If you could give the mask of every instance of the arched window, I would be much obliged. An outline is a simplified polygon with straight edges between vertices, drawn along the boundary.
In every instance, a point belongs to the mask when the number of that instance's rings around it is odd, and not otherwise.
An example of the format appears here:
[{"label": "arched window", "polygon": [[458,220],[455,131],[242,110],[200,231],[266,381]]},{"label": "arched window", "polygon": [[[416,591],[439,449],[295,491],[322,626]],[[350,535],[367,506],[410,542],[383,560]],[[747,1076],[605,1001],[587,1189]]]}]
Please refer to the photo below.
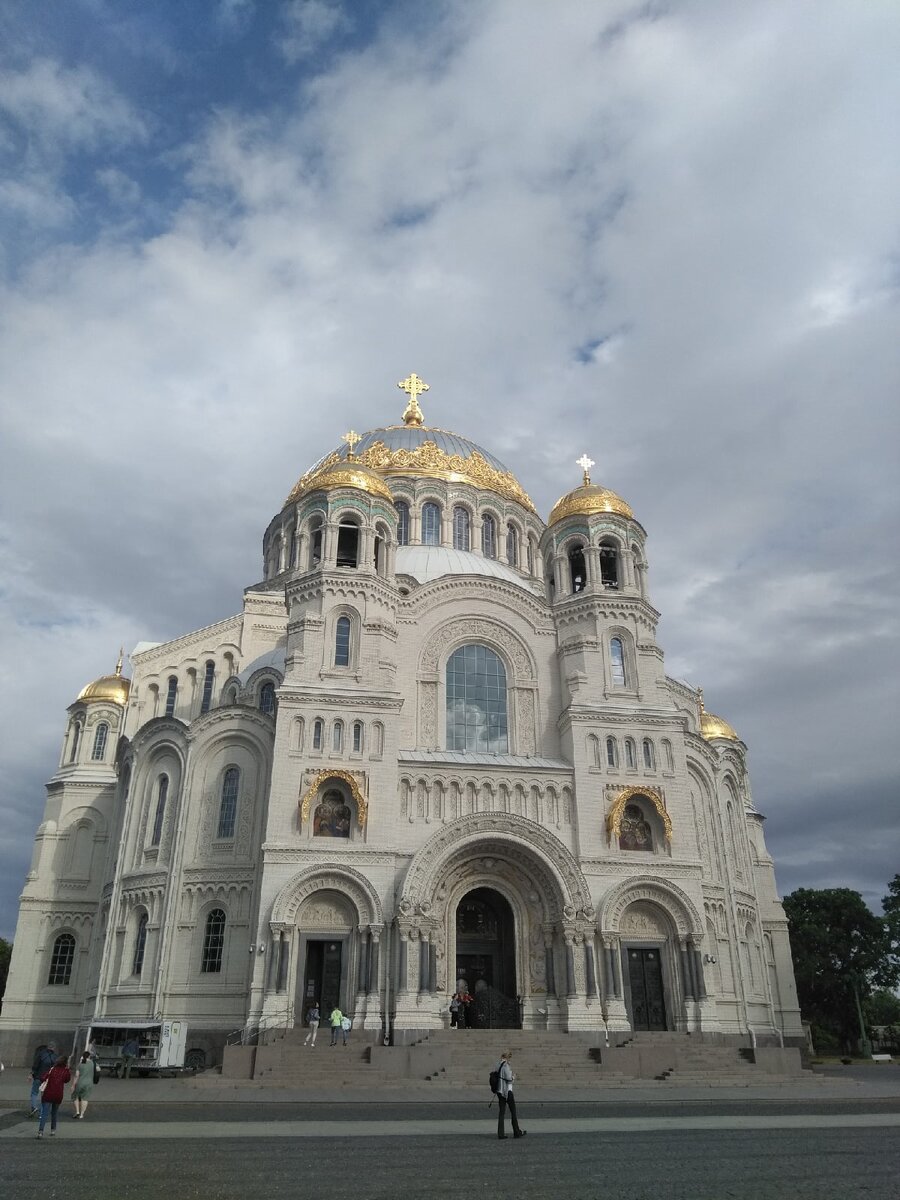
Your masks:
[{"label": "arched window", "polygon": [[322,750],[323,746],[324,728],[324,721],[320,718],[315,721],[313,728],[313,740],[312,744],[314,750]]},{"label": "arched window", "polygon": [[142,970],[144,959],[146,943],[148,916],[146,912],[141,915],[139,920],[136,933],[132,966],[132,975],[140,976]]},{"label": "arched window", "polygon": [[222,966],[226,917],[224,910],[216,908],[207,915],[201,965],[201,973],[221,973]]},{"label": "arched window", "polygon": [[205,665],[205,671],[201,704],[201,714],[209,711],[211,704],[215,671],[215,665],[212,660],[208,660]]},{"label": "arched window", "polygon": [[409,544],[410,513],[409,506],[405,501],[396,501],[394,506],[397,513],[397,537],[398,545],[405,546]]},{"label": "arched window", "polygon": [[370,757],[375,758],[381,758],[384,750],[384,725],[380,722],[375,722],[372,727]]},{"label": "arched window", "polygon": [[635,770],[637,766],[636,757],[636,749],[634,740],[631,738],[625,738],[625,752],[626,768]]},{"label": "arched window", "polygon": [[652,829],[645,817],[641,807],[636,804],[629,804],[625,806],[620,827],[619,848],[623,850],[653,851]]},{"label": "arched window", "polygon": [[349,617],[343,615],[337,619],[335,630],[335,643],[334,666],[339,667],[349,667],[350,663],[351,631],[351,622]]},{"label": "arched window", "polygon": [[336,562],[337,567],[350,568],[356,568],[359,562],[360,528],[356,522],[345,518],[339,523]]},{"label": "arched window", "polygon": [[349,839],[352,816],[351,810],[342,793],[336,789],[331,789],[325,792],[314,813],[313,820],[313,836],[344,838]]},{"label": "arched window", "polygon": [[320,564],[322,560],[323,526],[321,518],[316,518],[310,523],[309,530],[309,568],[314,568]]},{"label": "arched window", "polygon": [[599,554],[601,583],[604,587],[616,589],[619,585],[619,552],[617,543],[611,538],[603,538],[599,544]]},{"label": "arched window", "polygon": [[606,751],[607,765],[614,768],[618,766],[618,748],[616,739],[610,735],[606,740]]},{"label": "arched window", "polygon": [[157,802],[151,840],[151,846],[159,846],[163,827],[169,781],[167,774],[159,775],[158,784]]},{"label": "arched window", "polygon": [[129,797],[132,773],[132,769],[130,763],[124,766],[121,779],[121,788],[122,802],[126,803]]},{"label": "arched window", "polygon": [[642,741],[642,754],[644,767],[649,770],[653,770],[655,766],[655,758],[653,745],[649,738]]},{"label": "arched window", "polygon": [[530,537],[527,542],[527,568],[529,575],[534,575],[534,547],[532,539]]},{"label": "arched window", "polygon": [[352,742],[352,747],[354,752],[358,753],[362,751],[363,745],[363,726],[362,722],[358,721],[353,723]]},{"label": "arched window", "polygon": [[665,738],[662,743],[665,756],[666,769],[671,772],[674,771],[674,763],[672,742]]},{"label": "arched window", "polygon": [[453,547],[458,550],[465,551],[470,551],[471,547],[470,530],[470,513],[464,506],[456,506],[453,510]]},{"label": "arched window", "polygon": [[69,762],[72,763],[76,761],[79,748],[82,729],[82,723],[76,720],[73,724],[72,728],[71,743],[71,749],[69,758]]},{"label": "arched window", "polygon": [[105,723],[101,723],[97,728],[95,734],[91,757],[93,761],[99,761],[103,759],[105,754],[109,730],[109,726]]},{"label": "arched window", "polygon": [[259,693],[259,707],[261,712],[270,715],[274,715],[276,707],[276,702],[275,685],[271,681],[263,683]]},{"label": "arched window", "polygon": [[333,751],[338,752],[342,751],[343,733],[343,722],[340,720],[336,720],[333,727],[333,733],[332,737],[333,745]]},{"label": "arched window", "polygon": [[173,716],[175,711],[177,697],[178,683],[176,675],[168,678],[166,702],[165,705],[165,717]]},{"label": "arched window", "polygon": [[422,506],[421,525],[421,541],[423,545],[439,546],[441,542],[441,511],[439,505],[433,502],[427,502]]},{"label": "arched window", "polygon": [[293,569],[296,565],[297,547],[297,538],[296,527],[293,527],[290,533],[288,567],[289,569]]},{"label": "arched window", "polygon": [[373,562],[376,573],[383,578],[387,571],[387,547],[389,540],[389,532],[383,523],[377,523],[375,530],[373,557]]},{"label": "arched window", "polygon": [[511,523],[507,524],[506,543],[506,555],[508,564],[514,568],[518,568],[518,535],[515,526]]},{"label": "arched window", "polygon": [[578,593],[586,587],[586,566],[584,554],[584,546],[580,543],[575,543],[569,549],[568,554],[572,593]]},{"label": "arched window", "polygon": [[74,962],[75,944],[75,937],[71,934],[65,933],[58,936],[54,943],[47,983],[53,986],[67,986],[70,982]]},{"label": "arched window", "polygon": [[610,652],[611,674],[612,682],[614,686],[625,686],[626,679],[623,641],[616,636],[610,640]]},{"label": "arched window", "polygon": [[507,700],[507,682],[505,666],[499,657],[488,647],[478,644],[469,644],[459,648],[450,657],[447,664],[446,683],[447,749],[473,752],[508,753]]},{"label": "arched window", "polygon": [[496,523],[494,517],[489,514],[485,514],[482,519],[482,552],[485,557],[496,558]]},{"label": "arched window", "polygon": [[229,767],[224,774],[221,794],[219,815],[217,831],[217,839],[228,839],[234,836],[239,787],[240,773],[238,767]]},{"label": "arched window", "polygon": [[552,558],[549,555],[545,560],[544,568],[549,600],[553,602],[555,595],[555,588],[556,584],[554,566]]}]

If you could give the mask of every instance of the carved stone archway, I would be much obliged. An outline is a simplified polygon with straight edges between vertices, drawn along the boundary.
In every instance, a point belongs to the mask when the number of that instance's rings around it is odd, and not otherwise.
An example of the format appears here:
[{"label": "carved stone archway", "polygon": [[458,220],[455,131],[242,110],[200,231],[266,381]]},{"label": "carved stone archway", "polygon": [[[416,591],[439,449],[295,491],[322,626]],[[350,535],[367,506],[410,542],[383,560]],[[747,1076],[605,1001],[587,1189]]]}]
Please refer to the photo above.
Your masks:
[{"label": "carved stone archway", "polygon": [[618,936],[621,932],[622,919],[628,907],[638,902],[648,902],[661,908],[671,920],[678,936],[682,938],[691,938],[699,945],[704,935],[705,927],[700,913],[688,895],[674,883],[649,876],[638,876],[624,881],[612,888],[601,903],[598,923],[601,935]]},{"label": "carved stone archway", "polygon": [[382,926],[384,922],[383,909],[380,899],[371,884],[362,874],[351,867],[333,863],[321,864],[299,873],[283,887],[274,901],[270,920],[273,925],[284,926],[293,925],[296,921],[298,912],[303,901],[317,891],[329,890],[337,892],[352,902],[357,911],[359,924]]}]

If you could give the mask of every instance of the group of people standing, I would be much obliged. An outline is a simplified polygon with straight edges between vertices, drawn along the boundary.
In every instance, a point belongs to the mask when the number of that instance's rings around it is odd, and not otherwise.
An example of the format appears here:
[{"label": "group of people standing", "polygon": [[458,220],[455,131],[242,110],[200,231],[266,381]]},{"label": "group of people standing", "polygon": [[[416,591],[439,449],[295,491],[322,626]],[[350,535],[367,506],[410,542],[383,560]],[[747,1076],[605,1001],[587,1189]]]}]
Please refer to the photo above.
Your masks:
[{"label": "group of people standing", "polygon": [[[337,1004],[327,1019],[331,1030],[331,1040],[330,1044],[333,1048],[337,1043],[339,1034],[342,1035],[343,1045],[347,1046],[352,1025],[352,1019],[343,1013]],[[321,1022],[321,1012],[318,1004],[314,1003],[307,1011],[306,1020],[308,1032],[303,1045],[315,1046],[319,1026]]]},{"label": "group of people standing", "polygon": [[99,1070],[90,1052],[86,1049],[81,1055],[72,1075],[69,1056],[58,1054],[56,1045],[52,1042],[41,1046],[36,1050],[31,1069],[30,1117],[39,1116],[38,1138],[42,1138],[49,1117],[50,1123],[50,1136],[56,1136],[59,1107],[64,1101],[66,1084],[72,1083],[73,1119],[83,1119],[94,1087],[99,1075]]},{"label": "group of people standing", "polygon": [[474,998],[466,989],[455,992],[451,999],[449,1007],[451,1028],[463,1029],[469,1027],[474,1027]]}]

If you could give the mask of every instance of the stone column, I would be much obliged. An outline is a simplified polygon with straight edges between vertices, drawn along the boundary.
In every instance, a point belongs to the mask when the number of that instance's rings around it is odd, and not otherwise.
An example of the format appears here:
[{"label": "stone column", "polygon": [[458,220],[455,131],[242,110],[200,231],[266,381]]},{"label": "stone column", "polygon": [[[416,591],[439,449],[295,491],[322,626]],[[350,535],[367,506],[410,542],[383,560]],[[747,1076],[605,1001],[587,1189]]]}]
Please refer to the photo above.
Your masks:
[{"label": "stone column", "polygon": [[585,963],[586,992],[588,997],[596,997],[598,993],[597,989],[595,969],[594,948],[592,940],[585,938],[584,949]]},{"label": "stone column", "polygon": [[357,992],[366,992],[369,972],[369,931],[368,926],[359,926],[359,949],[357,983]]},{"label": "stone column", "polygon": [[408,992],[408,956],[409,932],[401,928],[399,932],[397,967],[397,989],[398,995]]},{"label": "stone column", "polygon": [[692,955],[686,939],[681,939],[680,952],[681,969],[684,992],[686,1000],[692,1000],[696,997]]},{"label": "stone column", "polygon": [[552,933],[545,933],[544,938],[545,966],[547,996],[556,996],[553,944],[553,937]]},{"label": "stone column", "polygon": [[277,977],[276,990],[281,993],[286,990],[288,963],[288,942],[283,930],[279,932]]},{"label": "stone column", "polygon": [[689,947],[689,953],[693,962],[696,998],[700,1001],[706,1000],[707,996],[702,959],[699,949],[692,942]]},{"label": "stone column", "polygon": [[594,544],[590,543],[586,546],[584,555],[587,575],[586,586],[599,590],[602,585],[602,580],[600,564],[600,554],[599,547]]},{"label": "stone column", "polygon": [[428,990],[433,994],[437,991],[437,947],[434,940],[429,939],[428,946],[428,982],[429,986]]},{"label": "stone column", "polygon": [[614,934],[602,935],[605,970],[605,1006],[607,1027],[610,1032],[630,1031],[631,1027],[626,1010],[621,970],[621,949],[619,937]]},{"label": "stone column", "polygon": [[567,997],[574,997],[577,993],[575,969],[574,947],[575,935],[571,932],[566,932],[564,935],[566,962],[566,991]]},{"label": "stone column", "polygon": [[338,525],[333,522],[329,521],[324,524],[324,529],[322,549],[322,565],[327,568],[333,568],[336,564],[337,541],[338,535]]},{"label": "stone column", "polygon": [[423,930],[419,935],[420,940],[419,947],[420,951],[419,956],[419,983],[418,990],[421,995],[426,993],[430,990],[429,986],[430,980],[430,954],[428,936]]},{"label": "stone column", "polygon": [[371,940],[369,950],[368,972],[367,991],[371,994],[376,994],[379,989],[379,954],[380,932],[372,927],[370,931]]}]

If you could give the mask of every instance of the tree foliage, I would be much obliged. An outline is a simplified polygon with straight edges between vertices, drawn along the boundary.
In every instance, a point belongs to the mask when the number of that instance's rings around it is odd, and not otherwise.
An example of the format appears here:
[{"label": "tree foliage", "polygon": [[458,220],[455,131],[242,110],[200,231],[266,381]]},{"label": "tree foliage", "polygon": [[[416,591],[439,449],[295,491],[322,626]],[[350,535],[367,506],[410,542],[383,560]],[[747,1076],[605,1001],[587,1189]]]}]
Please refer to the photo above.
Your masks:
[{"label": "tree foliage", "polygon": [[888,885],[888,894],[881,899],[891,943],[890,955],[893,966],[900,974],[900,874],[896,874]]},{"label": "tree foliage", "polygon": [[876,988],[890,988],[896,984],[900,971],[893,955],[888,919],[873,914],[858,892],[844,888],[831,889],[799,889],[784,898],[784,906],[788,918],[797,989],[803,1014],[816,1027],[848,1047],[859,1039],[859,1025],[854,990],[863,1004]]},{"label": "tree foliage", "polygon": [[0,1004],[4,995],[12,949],[12,944],[4,939],[0,938]]}]

